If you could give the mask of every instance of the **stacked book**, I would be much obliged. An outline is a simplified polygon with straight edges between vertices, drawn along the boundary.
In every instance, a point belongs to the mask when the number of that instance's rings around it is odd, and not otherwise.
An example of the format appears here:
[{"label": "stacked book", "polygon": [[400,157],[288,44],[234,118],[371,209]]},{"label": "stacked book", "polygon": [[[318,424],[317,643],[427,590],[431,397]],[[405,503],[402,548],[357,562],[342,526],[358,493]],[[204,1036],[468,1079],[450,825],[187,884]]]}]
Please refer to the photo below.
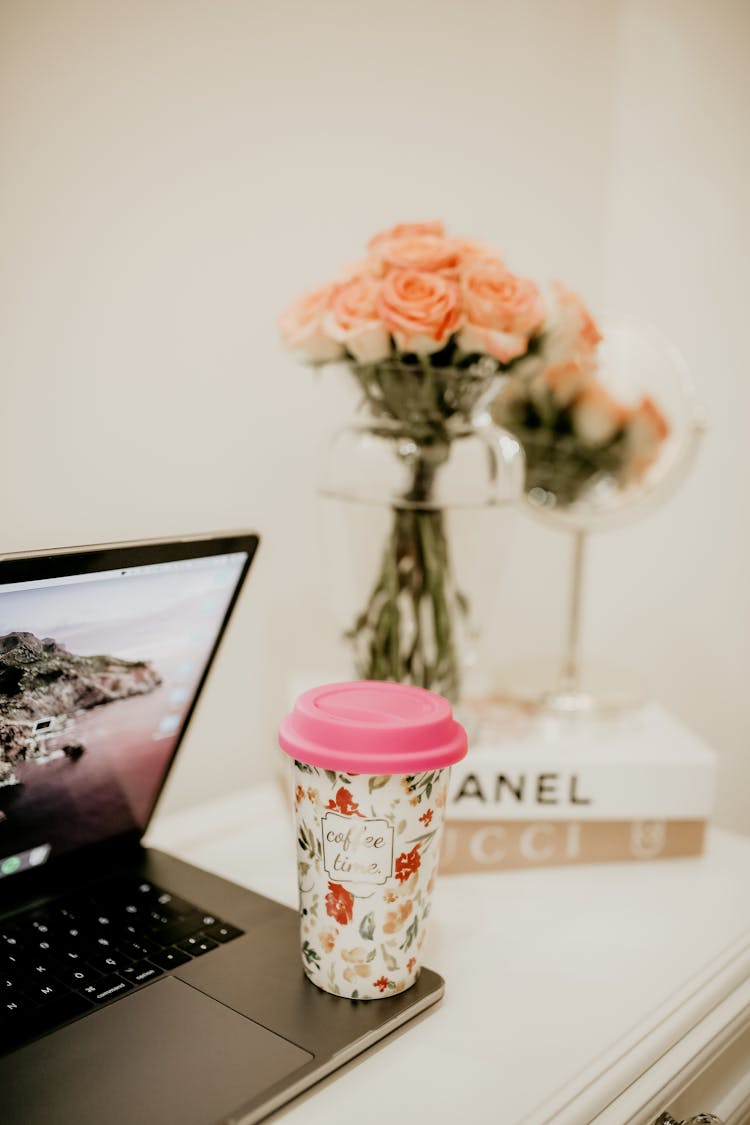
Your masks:
[{"label": "stacked book", "polygon": [[488,700],[481,706],[481,729],[466,758],[452,769],[447,803],[441,874],[608,861],[637,861],[698,854],[703,850],[705,831],[711,811],[716,773],[716,753],[663,708],[653,704],[623,718],[602,720],[586,717],[530,716]]}]

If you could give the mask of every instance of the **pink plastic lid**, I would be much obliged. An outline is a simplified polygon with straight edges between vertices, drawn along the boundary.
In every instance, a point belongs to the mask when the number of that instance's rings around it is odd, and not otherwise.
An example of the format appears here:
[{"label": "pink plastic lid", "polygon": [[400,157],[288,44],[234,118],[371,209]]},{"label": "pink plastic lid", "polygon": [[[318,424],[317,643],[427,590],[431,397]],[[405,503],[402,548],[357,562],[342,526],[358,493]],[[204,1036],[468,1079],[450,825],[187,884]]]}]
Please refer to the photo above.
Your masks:
[{"label": "pink plastic lid", "polygon": [[453,716],[450,703],[440,696],[423,688],[383,681],[355,681],[317,687],[302,694],[297,700],[292,712],[282,721],[279,733],[279,745],[290,756],[306,764],[339,771],[361,774],[410,774],[429,769],[446,767],[462,759],[467,751],[467,737],[464,729]]}]

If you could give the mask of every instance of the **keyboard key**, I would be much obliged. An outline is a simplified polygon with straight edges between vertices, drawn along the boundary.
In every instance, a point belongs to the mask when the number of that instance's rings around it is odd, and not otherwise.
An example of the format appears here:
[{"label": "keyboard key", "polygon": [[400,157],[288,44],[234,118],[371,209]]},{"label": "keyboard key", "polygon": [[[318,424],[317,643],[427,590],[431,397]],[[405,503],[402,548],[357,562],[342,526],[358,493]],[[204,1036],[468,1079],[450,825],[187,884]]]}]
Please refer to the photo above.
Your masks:
[{"label": "keyboard key", "polygon": [[112,975],[101,979],[94,984],[83,989],[83,995],[96,1003],[102,1003],[123,994],[132,989],[132,984],[119,976]]},{"label": "keyboard key", "polygon": [[180,920],[162,928],[156,927],[150,932],[149,937],[163,946],[170,946],[200,931],[203,926],[203,916],[199,911],[195,911]]},{"label": "keyboard key", "polygon": [[128,940],[139,940],[142,938],[147,937],[152,927],[153,923],[149,912],[140,917],[127,921],[121,931],[124,937]]},{"label": "keyboard key", "polygon": [[58,951],[57,958],[60,963],[68,966],[85,965],[89,948],[82,946],[77,949],[62,949]]},{"label": "keyboard key", "polygon": [[43,961],[37,959],[28,962],[28,972],[26,979],[35,984],[41,981],[43,982],[48,979],[55,979],[57,964],[49,959]]},{"label": "keyboard key", "polygon": [[162,893],[162,889],[144,879],[136,879],[131,876],[126,876],[107,886],[107,897],[121,901],[127,900],[140,901],[155,900],[158,895]]},{"label": "keyboard key", "polygon": [[130,959],[126,956],[118,951],[108,952],[104,949],[101,953],[89,955],[87,963],[102,973],[113,973],[118,971],[130,963]]},{"label": "keyboard key", "polygon": [[33,1010],[35,1006],[30,999],[20,996],[4,996],[0,998],[0,1016],[3,1020],[10,1019],[16,1020]]},{"label": "keyboard key", "polygon": [[218,943],[208,938],[199,936],[195,936],[187,939],[177,945],[178,949],[192,956],[199,956],[219,947]]},{"label": "keyboard key", "polygon": [[149,896],[158,894],[160,889],[147,881],[143,880],[137,883],[137,891],[139,894]]},{"label": "keyboard key", "polygon": [[3,972],[8,972],[12,975],[15,972],[22,971],[27,965],[27,960],[22,954],[0,951],[0,964],[3,968]]},{"label": "keyboard key", "polygon": [[111,903],[108,908],[113,920],[113,924],[119,926],[125,923],[136,925],[143,929],[151,925],[152,900],[132,900],[130,898],[117,904]]},{"label": "keyboard key", "polygon": [[109,937],[105,937],[101,936],[96,938],[93,943],[93,951],[108,952],[117,947],[118,943],[117,938],[114,934]]},{"label": "keyboard key", "polygon": [[149,916],[151,928],[168,926],[178,921],[183,916],[183,912],[166,907],[159,907],[149,912]]},{"label": "keyboard key", "polygon": [[145,983],[162,975],[163,971],[161,968],[144,961],[130,965],[124,969],[120,970],[120,975],[135,985]]},{"label": "keyboard key", "polygon": [[164,969],[170,969],[181,966],[191,960],[190,955],[178,949],[165,949],[154,954],[151,960],[157,965]]},{"label": "keyboard key", "polygon": [[7,927],[0,931],[0,950],[5,953],[9,952],[12,953],[18,952],[22,944],[18,931],[14,928]]},{"label": "keyboard key", "polygon": [[44,914],[34,916],[27,921],[32,930],[41,937],[50,935],[52,928],[50,924],[49,915]]},{"label": "keyboard key", "polygon": [[196,908],[190,903],[169,892],[160,892],[157,897],[157,909],[168,910],[177,915],[182,915],[192,911]]},{"label": "keyboard key", "polygon": [[226,923],[217,921],[215,924],[207,926],[203,931],[203,935],[212,939],[220,943],[226,943],[242,935],[243,931]]},{"label": "keyboard key", "polygon": [[46,979],[33,982],[29,982],[25,985],[24,990],[25,995],[36,1004],[50,1002],[58,999],[69,991],[66,985],[56,980],[50,979]]},{"label": "keyboard key", "polygon": [[52,941],[44,940],[31,940],[23,945],[23,953],[27,958],[32,959],[48,960],[54,956],[53,945]]},{"label": "keyboard key", "polygon": [[83,965],[79,967],[69,967],[62,965],[57,968],[57,978],[74,990],[80,991],[88,985],[93,984],[100,979],[101,975],[97,970],[88,965]]},{"label": "keyboard key", "polygon": [[118,949],[134,960],[145,959],[150,959],[153,953],[157,952],[159,948],[157,944],[144,938],[140,938],[137,940],[130,940],[124,941],[118,944]]}]

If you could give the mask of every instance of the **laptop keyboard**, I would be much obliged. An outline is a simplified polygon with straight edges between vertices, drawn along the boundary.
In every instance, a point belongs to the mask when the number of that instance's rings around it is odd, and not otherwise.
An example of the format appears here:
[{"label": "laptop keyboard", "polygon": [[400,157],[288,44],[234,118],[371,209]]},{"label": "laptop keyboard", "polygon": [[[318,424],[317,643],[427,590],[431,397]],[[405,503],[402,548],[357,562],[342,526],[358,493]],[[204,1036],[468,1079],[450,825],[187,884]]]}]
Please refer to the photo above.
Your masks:
[{"label": "laptop keyboard", "polygon": [[127,879],[97,887],[96,892],[61,898],[0,923],[0,1052],[7,1051],[156,979],[168,972],[214,950],[241,935],[243,931],[148,881]]}]

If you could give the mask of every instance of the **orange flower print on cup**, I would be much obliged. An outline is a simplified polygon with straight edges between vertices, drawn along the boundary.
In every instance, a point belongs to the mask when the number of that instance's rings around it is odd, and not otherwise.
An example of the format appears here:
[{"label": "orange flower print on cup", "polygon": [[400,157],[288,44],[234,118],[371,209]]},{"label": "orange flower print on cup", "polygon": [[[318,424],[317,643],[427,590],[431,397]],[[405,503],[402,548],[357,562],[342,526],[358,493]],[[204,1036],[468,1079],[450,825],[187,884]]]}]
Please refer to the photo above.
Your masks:
[{"label": "orange flower print on cup", "polygon": [[408,899],[398,905],[395,910],[387,912],[386,919],[383,925],[383,932],[389,934],[393,934],[399,931],[403,926],[411,914],[413,909],[413,904],[412,900]]},{"label": "orange flower print on cup", "polygon": [[373,982],[375,987],[379,989],[381,993],[384,993],[388,987],[390,982],[387,977],[383,976],[377,980]]},{"label": "orange flower print on cup", "polygon": [[330,799],[326,808],[337,812],[344,816],[350,816],[354,815],[363,818],[363,814],[359,810],[358,804],[353,800],[351,792],[342,786],[337,792],[334,799]]},{"label": "orange flower print on cup", "polygon": [[316,810],[320,808],[320,798],[317,789],[310,787],[307,790],[307,799]]},{"label": "orange flower print on cup", "polygon": [[399,855],[395,862],[395,878],[403,883],[414,873],[420,868],[421,863],[420,848],[418,843],[410,852]]},{"label": "orange flower print on cup", "polygon": [[328,929],[320,930],[319,937],[320,944],[324,952],[329,953],[334,949],[338,933],[335,929],[332,928]]},{"label": "orange flower print on cup", "polygon": [[326,913],[340,925],[346,925],[353,919],[354,899],[351,893],[339,884],[328,882],[328,893],[325,898]]},{"label": "orange flower print on cup", "polygon": [[295,802],[298,806],[303,799],[305,795],[305,791],[302,785],[297,785],[295,791]]},{"label": "orange flower print on cup", "polygon": [[359,978],[368,978],[371,974],[371,965],[366,961],[367,953],[363,947],[357,947],[349,950],[342,950],[341,953],[342,960],[347,963],[346,967],[343,971],[343,977],[350,983],[354,982]]},{"label": "orange flower print on cup", "polygon": [[433,817],[433,809],[429,809],[417,819],[426,827],[428,827]]}]

